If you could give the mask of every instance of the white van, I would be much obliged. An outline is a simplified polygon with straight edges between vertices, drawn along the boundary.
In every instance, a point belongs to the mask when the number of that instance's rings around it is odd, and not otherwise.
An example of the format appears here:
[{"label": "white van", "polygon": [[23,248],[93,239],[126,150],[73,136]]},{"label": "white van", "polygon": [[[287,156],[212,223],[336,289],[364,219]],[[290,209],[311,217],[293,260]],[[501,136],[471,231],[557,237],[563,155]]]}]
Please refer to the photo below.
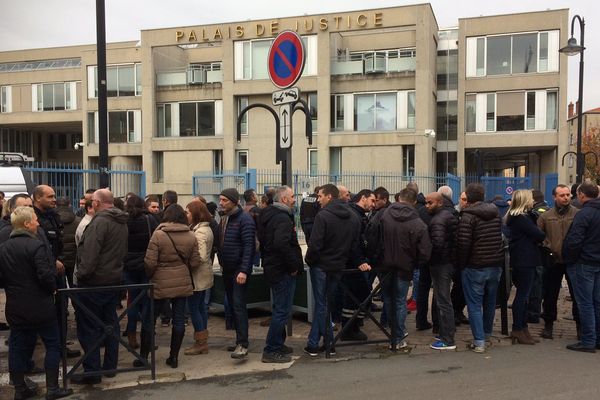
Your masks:
[{"label": "white van", "polygon": [[32,194],[34,186],[28,174],[23,170],[21,166],[24,163],[15,160],[17,154],[13,153],[0,153],[0,191],[5,192],[5,199],[9,199],[16,194],[23,193]]}]

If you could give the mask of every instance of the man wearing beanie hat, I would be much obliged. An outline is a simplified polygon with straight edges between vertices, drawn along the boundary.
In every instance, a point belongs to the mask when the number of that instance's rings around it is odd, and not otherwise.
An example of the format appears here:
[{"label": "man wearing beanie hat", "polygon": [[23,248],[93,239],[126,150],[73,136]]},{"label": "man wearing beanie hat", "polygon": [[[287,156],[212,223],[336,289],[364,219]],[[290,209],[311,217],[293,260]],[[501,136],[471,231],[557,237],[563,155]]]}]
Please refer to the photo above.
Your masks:
[{"label": "man wearing beanie hat", "polygon": [[222,191],[219,197],[219,204],[221,209],[220,230],[220,238],[218,248],[218,257],[221,268],[228,303],[232,309],[236,334],[236,345],[230,357],[237,359],[246,358],[248,351],[248,330],[247,301],[247,280],[252,271],[252,264],[255,248],[255,225],[251,216],[243,211],[239,203],[239,192],[234,188],[227,188]]}]

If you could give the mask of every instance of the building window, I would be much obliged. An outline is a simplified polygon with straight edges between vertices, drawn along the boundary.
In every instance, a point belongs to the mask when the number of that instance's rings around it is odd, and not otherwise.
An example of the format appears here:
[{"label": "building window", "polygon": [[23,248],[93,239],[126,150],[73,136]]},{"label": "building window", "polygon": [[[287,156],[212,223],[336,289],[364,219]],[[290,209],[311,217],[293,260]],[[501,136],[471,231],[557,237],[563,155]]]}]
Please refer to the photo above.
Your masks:
[{"label": "building window", "polygon": [[[240,127],[240,132],[243,136],[248,134],[248,113],[246,112],[242,118],[241,120]],[[248,97],[239,97],[238,100],[238,117],[241,112],[241,111],[247,107],[249,102]]]},{"label": "building window", "polygon": [[308,149],[308,160],[309,172],[309,176],[314,177],[318,175],[318,150],[316,149]]},{"label": "building window", "polygon": [[344,94],[331,95],[331,122],[330,127],[331,131],[344,131]]},{"label": "building window", "polygon": [[407,93],[407,128],[409,129],[413,129],[415,128],[416,102],[416,93],[413,91]]},{"label": "building window", "polygon": [[536,96],[536,92],[526,92],[526,130],[535,130],[535,114]]},{"label": "building window", "polygon": [[457,140],[457,101],[448,101],[446,102],[437,102],[437,123],[436,132],[438,140]]},{"label": "building window", "polygon": [[[108,112],[108,143],[137,143],[141,142],[141,110],[127,110],[125,111],[112,111]],[[98,122],[98,112],[89,112],[87,116],[88,136],[88,143],[99,143]]]},{"label": "building window", "polygon": [[517,74],[543,72],[558,72],[558,60],[559,30],[542,32],[494,36],[487,37],[467,38],[467,77]]},{"label": "building window", "polygon": [[547,91],[546,94],[546,130],[557,130],[558,118],[558,95],[557,91]]},{"label": "building window", "polygon": [[376,93],[372,94],[357,94],[354,98],[354,130],[362,132],[375,131],[391,131],[397,129],[396,118],[396,105],[397,97],[396,93]]},{"label": "building window", "polygon": [[158,137],[172,137],[172,104],[159,104],[157,107],[157,123]]},{"label": "building window", "polygon": [[0,152],[4,152],[19,153],[31,156],[33,155],[32,140],[32,131],[25,131],[3,128],[0,131]]},{"label": "building window", "polygon": [[39,84],[34,85],[36,93],[37,111],[59,111],[69,109],[74,109],[74,104],[71,99],[75,96],[71,92],[73,89],[71,83],[67,82],[62,82],[60,83]]},{"label": "building window", "polygon": [[153,152],[154,156],[154,179],[153,181],[157,183],[164,182],[164,152]]},{"label": "building window", "polygon": [[213,174],[218,175],[224,174],[223,173],[223,150],[214,150],[212,151],[213,163]]},{"label": "building window", "polygon": [[311,119],[312,131],[314,133],[316,133],[318,129],[318,110],[317,93],[309,93],[308,96],[308,106],[310,114]]},{"label": "building window", "polygon": [[402,166],[403,170],[403,174],[406,176],[415,176],[415,145],[406,145],[402,146],[403,156],[403,162]]},{"label": "building window", "polygon": [[129,125],[128,120],[128,115],[127,111],[114,111],[108,113],[108,127],[109,143],[127,143],[128,139],[128,129]]},{"label": "building window", "polygon": [[495,93],[491,93],[487,95],[486,120],[486,131],[494,131],[495,129]]},{"label": "building window", "polygon": [[452,49],[450,50],[442,50],[437,52],[437,90],[457,90],[458,86],[458,49]]},{"label": "building window", "polygon": [[97,143],[97,137],[96,122],[95,113],[93,112],[88,112],[87,115],[88,140],[88,143]]},{"label": "building window", "polygon": [[199,102],[197,103],[179,103],[179,118],[180,122],[179,131],[179,136],[185,137],[188,136],[215,136],[215,113],[214,102]]},{"label": "building window", "polygon": [[[141,95],[142,86],[141,83],[141,63],[107,66],[107,97],[114,97],[137,96]],[[90,66],[88,69],[88,97],[93,98],[98,97],[97,66]]]},{"label": "building window", "polygon": [[0,88],[0,113],[8,113],[12,111],[11,87],[9,86],[3,86],[1,87]]},{"label": "building window", "polygon": [[330,175],[337,176],[341,174],[342,168],[342,151],[341,147],[330,147],[330,154],[329,167]]},{"label": "building window", "polygon": [[465,132],[476,132],[476,95],[466,95],[465,113],[466,115]]},{"label": "building window", "polygon": [[525,115],[524,114],[525,110],[524,97],[523,92],[509,92],[507,93],[499,93],[496,95],[497,105],[496,131],[514,131],[523,130],[524,128]]},{"label": "building window", "polygon": [[436,168],[438,173],[443,174],[448,174],[448,173],[456,175],[457,173],[457,152],[453,151],[438,151],[436,154]]},{"label": "building window", "polygon": [[242,151],[236,151],[236,172],[239,174],[244,174],[247,172],[248,168],[248,153],[247,149]]}]

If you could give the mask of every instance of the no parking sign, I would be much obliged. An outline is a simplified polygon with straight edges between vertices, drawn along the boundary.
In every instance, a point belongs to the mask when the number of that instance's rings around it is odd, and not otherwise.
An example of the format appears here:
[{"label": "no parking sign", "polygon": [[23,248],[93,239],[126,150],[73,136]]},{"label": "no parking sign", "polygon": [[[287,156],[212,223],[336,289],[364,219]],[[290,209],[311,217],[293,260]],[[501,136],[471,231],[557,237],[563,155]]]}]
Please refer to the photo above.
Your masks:
[{"label": "no parking sign", "polygon": [[268,56],[268,70],[270,78],[274,85],[282,89],[290,87],[300,78],[305,64],[305,52],[303,43],[301,37],[296,33],[292,31],[282,31],[274,40],[270,48]]}]

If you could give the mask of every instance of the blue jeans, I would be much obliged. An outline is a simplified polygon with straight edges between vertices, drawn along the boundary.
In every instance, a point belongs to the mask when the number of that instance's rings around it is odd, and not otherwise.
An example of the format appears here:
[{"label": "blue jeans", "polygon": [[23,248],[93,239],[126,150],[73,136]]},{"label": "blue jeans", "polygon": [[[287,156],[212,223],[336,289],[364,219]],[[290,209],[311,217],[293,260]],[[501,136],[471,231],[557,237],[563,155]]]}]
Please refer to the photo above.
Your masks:
[{"label": "blue jeans", "polygon": [[[119,326],[117,322],[117,318],[116,307],[120,300],[120,294],[116,292],[81,292],[76,295],[81,305],[85,307],[95,316],[102,321],[103,326],[99,326],[95,319],[91,318],[82,308],[76,305],[76,315],[78,339],[84,351],[88,355],[83,364],[84,372],[116,369],[118,360],[119,340],[117,336],[119,333]],[[105,326],[113,325],[114,332],[104,338],[104,361],[101,368],[100,350],[101,336],[104,334]],[[98,346],[94,350],[93,346]]]},{"label": "blue jeans", "polygon": [[10,327],[8,362],[10,372],[19,373],[27,372],[30,368],[29,364],[35,348],[37,338],[38,334],[43,341],[46,352],[45,354],[44,365],[46,371],[54,370],[58,370],[61,356],[61,347],[58,321],[49,326],[29,329],[20,328],[15,326]]},{"label": "blue jeans", "polygon": [[[326,273],[320,267],[310,267],[310,276],[314,302],[314,308],[312,325],[308,337],[308,347],[318,348],[321,337],[325,338],[326,330],[326,324],[329,319],[327,315],[327,305],[328,301],[332,306],[331,300],[336,289],[339,278],[331,277],[329,281],[328,293],[326,295]],[[330,343],[333,343],[333,329],[329,329],[329,337]]]},{"label": "blue jeans", "polygon": [[292,289],[296,278],[288,274],[284,274],[279,282],[271,284],[272,306],[272,315],[266,339],[266,345],[264,349],[264,353],[272,353],[280,351],[285,339],[285,327],[291,312],[292,304],[292,297],[293,293]]},{"label": "blue jeans", "polygon": [[144,313],[143,324],[143,328],[145,331],[149,331],[149,329],[153,329],[162,308],[170,304],[172,311],[172,332],[185,332],[185,308],[187,297],[176,297],[178,298],[166,299],[154,299],[154,316],[150,316],[150,307],[147,307]]},{"label": "blue jeans", "polygon": [[[126,331],[130,333],[135,333],[137,330],[137,324],[144,312],[144,308],[148,306],[149,298],[148,296],[142,296],[142,297],[135,306],[128,309],[127,314],[127,324]],[[138,271],[123,271],[124,283],[127,285],[148,283],[148,279],[144,270]],[[137,289],[128,289],[128,296],[131,302],[139,295],[139,293],[143,290]]]},{"label": "blue jeans", "polygon": [[502,267],[489,267],[480,269],[472,268],[465,268],[462,272],[462,280],[464,293],[468,311],[471,330],[474,337],[473,343],[477,346],[484,346],[486,337],[491,336],[493,328],[497,291],[502,271]]},{"label": "blue jeans", "polygon": [[413,272],[412,289],[411,299],[415,301],[416,303],[418,295],[418,291],[420,276],[420,270],[416,268]]},{"label": "blue jeans", "polygon": [[536,273],[536,267],[515,267],[512,272],[512,281],[516,288],[516,294],[512,304],[513,322],[512,329],[518,331],[528,328],[527,321],[527,316],[528,300],[533,287]]},{"label": "blue jeans", "polygon": [[[396,318],[396,335],[395,344],[399,344],[407,332],[405,325],[407,314],[407,309],[406,298],[408,293],[410,282],[399,279],[395,279],[393,275],[384,280],[382,284],[382,295],[384,304],[388,317],[388,321],[391,325],[393,321],[390,317],[393,309],[392,302],[395,302]],[[394,284],[396,288],[395,298],[393,298]],[[379,279],[382,280],[386,274],[381,274]]]},{"label": "blue jeans", "polygon": [[578,306],[580,326],[581,326],[581,338],[580,343],[584,346],[589,347],[593,347],[600,344],[600,265],[575,264],[567,267],[567,272],[570,276]]},{"label": "blue jeans", "polygon": [[223,273],[223,280],[228,303],[233,315],[233,320],[236,332],[236,343],[248,348],[249,344],[248,333],[247,294],[248,281],[243,285],[238,284],[236,281],[237,274],[227,274]]},{"label": "blue jeans", "polygon": [[194,291],[193,295],[187,298],[188,306],[190,311],[192,323],[195,331],[197,332],[206,330],[208,326],[208,309],[205,300],[207,292],[205,289],[201,291]]}]

